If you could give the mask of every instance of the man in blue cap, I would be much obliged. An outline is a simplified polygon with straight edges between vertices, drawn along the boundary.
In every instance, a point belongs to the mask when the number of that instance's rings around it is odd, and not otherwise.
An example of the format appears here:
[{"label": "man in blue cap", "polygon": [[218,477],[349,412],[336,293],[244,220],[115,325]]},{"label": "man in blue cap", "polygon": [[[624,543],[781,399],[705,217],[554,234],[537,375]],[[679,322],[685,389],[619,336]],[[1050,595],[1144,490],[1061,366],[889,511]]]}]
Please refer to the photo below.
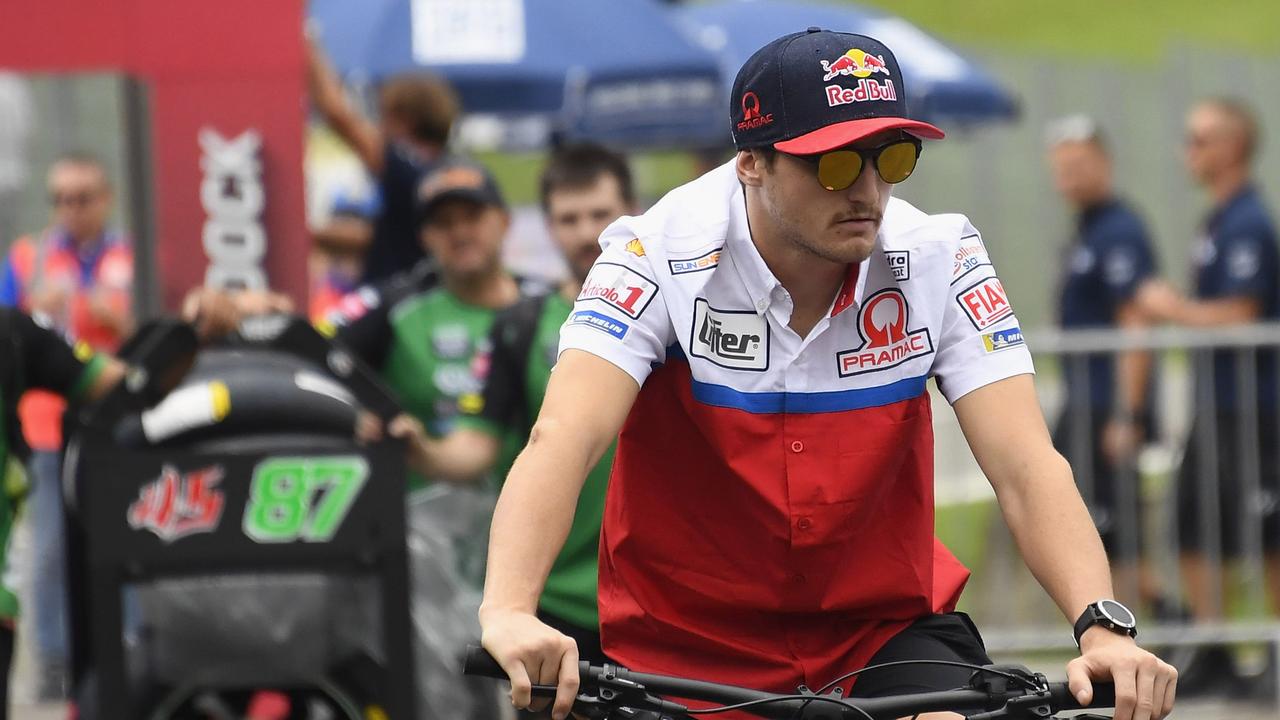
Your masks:
[{"label": "man in blue cap", "polygon": [[907,115],[901,69],[889,49],[871,37],[812,29],[777,39],[754,54],[737,74],[729,118],[738,153],[733,161],[672,192],[641,217],[623,217],[601,235],[602,250],[561,332],[560,355],[527,445],[507,478],[494,518],[481,619],[484,645],[511,678],[513,704],[528,706],[531,683],[559,683],[553,715],[566,717],[579,682],[574,642],[535,616],[540,589],[570,527],[582,479],[617,438],[602,531],[598,597],[604,653],[628,667],[780,691],[834,684],[860,697],[965,686],[972,671],[952,665],[894,666],[848,680],[847,672],[873,664],[917,659],[981,665],[989,661],[971,621],[954,609],[969,573],[934,537],[930,376],[952,406],[1029,566],[1071,621],[1083,654],[1067,666],[1072,692],[1084,704],[1092,699],[1091,680],[1114,680],[1120,720],[1161,718],[1171,710],[1177,671],[1135,644],[1136,620],[1113,596],[1105,553],[1065,461],[1053,448],[1031,382],[1032,363],[1007,296],[976,229],[961,215],[929,215],[890,195],[914,171],[923,139],[941,139],[941,130]]}]

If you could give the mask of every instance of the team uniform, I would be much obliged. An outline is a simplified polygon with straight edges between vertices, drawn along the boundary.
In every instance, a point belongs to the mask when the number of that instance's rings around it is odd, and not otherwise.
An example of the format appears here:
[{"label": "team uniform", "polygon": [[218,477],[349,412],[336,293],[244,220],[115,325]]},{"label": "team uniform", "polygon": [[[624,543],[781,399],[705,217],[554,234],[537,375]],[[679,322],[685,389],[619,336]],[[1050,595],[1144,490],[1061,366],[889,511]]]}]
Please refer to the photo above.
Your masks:
[{"label": "team uniform", "polygon": [[[1119,200],[1109,199],[1085,209],[1080,215],[1076,234],[1066,252],[1058,318],[1063,329],[1115,328],[1119,309],[1132,300],[1140,285],[1157,274],[1156,261],[1144,222],[1133,210]],[[1111,354],[1071,356],[1064,365],[1065,403],[1054,429],[1054,445],[1082,475],[1088,469],[1092,482],[1081,488],[1109,555],[1131,554],[1137,549],[1116,541],[1121,522],[1141,526],[1135,517],[1123,515],[1117,484],[1128,481],[1136,487],[1136,474],[1133,469],[1116,467],[1105,457],[1102,444],[1103,430],[1117,411],[1116,362]],[[1151,435],[1154,421],[1149,400],[1136,417]],[[1083,443],[1076,440],[1078,424],[1089,429]]]},{"label": "team uniform", "polygon": [[[10,534],[26,491],[22,479],[20,459],[27,453],[17,410],[17,400],[28,388],[39,388],[73,400],[80,398],[99,376],[106,364],[106,357],[97,355],[84,343],[78,343],[74,351],[56,334],[35,324],[28,315],[9,308],[0,306],[0,409],[0,477],[5,481],[0,493],[0,577],[7,581],[7,560]],[[10,659],[13,648],[13,627],[19,612],[17,594],[6,585],[0,584],[0,695],[0,718],[5,716]]]},{"label": "team uniform", "polygon": [[[604,651],[626,666],[780,691],[821,685],[885,652],[902,653],[913,623],[961,625],[963,650],[944,657],[986,657],[976,633],[953,611],[969,573],[934,536],[932,411],[925,381],[931,376],[950,403],[987,384],[1034,371],[1016,319],[977,231],[960,215],[927,215],[898,199],[890,200],[872,256],[851,270],[828,315],[803,339],[787,326],[793,304],[751,242],[742,190],[732,162],[669,194],[644,216],[619,219],[602,237],[603,250],[561,332],[561,350],[584,350],[626,371],[642,387],[618,440],[601,538],[599,604]],[[854,692],[886,689],[886,680],[867,678]],[[938,682],[964,684],[966,672],[941,676]],[[933,676],[929,668],[913,668],[909,674],[922,682]]]},{"label": "team uniform", "polygon": [[[1213,410],[1207,419],[1198,411],[1182,464],[1179,486],[1179,529],[1185,548],[1200,550],[1205,542],[1199,518],[1207,500],[1200,491],[1199,478],[1206,472],[1216,474],[1219,490],[1217,502],[1221,520],[1221,549],[1228,558],[1238,556],[1242,550],[1241,533],[1246,511],[1261,513],[1264,546],[1271,551],[1280,550],[1280,455],[1277,451],[1280,428],[1277,423],[1277,358],[1275,350],[1255,351],[1254,393],[1244,398],[1238,388],[1237,353],[1230,350],[1212,351],[1212,368],[1195,374],[1197,409],[1203,409],[1206,396],[1212,396]],[[1260,322],[1280,319],[1280,255],[1275,227],[1257,189],[1248,186],[1212,213],[1193,255],[1195,297],[1205,300],[1244,297],[1256,299],[1261,307]],[[1261,497],[1248,497],[1241,475],[1246,470],[1242,441],[1246,432],[1255,434],[1260,456],[1252,459],[1259,472]],[[1247,426],[1244,412],[1255,402],[1257,427]],[[1207,456],[1204,439],[1216,438],[1216,452]],[[1206,357],[1197,357],[1197,363],[1205,363]],[[1203,427],[1206,421],[1213,423],[1213,428]]]},{"label": "team uniform", "polygon": [[[429,264],[423,262],[411,272],[377,286],[363,288],[341,304],[340,315],[333,318],[336,339],[376,370],[396,395],[405,411],[420,420],[431,435],[439,438],[448,433],[458,415],[459,402],[465,397],[478,398],[482,386],[474,365],[487,354],[490,330],[497,310],[468,304],[440,285]],[[504,443],[503,457],[510,459],[518,452],[520,439],[513,436]],[[521,281],[522,295],[541,291],[545,287],[534,281]],[[428,479],[411,472],[409,485],[414,489],[425,487]]]},{"label": "team uniform", "polygon": [[[515,437],[523,445],[539,412],[558,353],[560,329],[574,307],[559,291],[528,297],[497,315],[491,333],[489,357],[477,367],[484,377],[484,389],[481,399],[464,398],[458,426],[474,429],[498,438]],[[610,448],[586,477],[566,541],[550,572],[539,602],[539,614],[543,621],[577,640],[581,659],[597,662],[606,661],[600,649],[597,589],[599,538],[609,474],[613,463],[614,447]],[[494,469],[498,477],[505,478],[511,463]]]}]

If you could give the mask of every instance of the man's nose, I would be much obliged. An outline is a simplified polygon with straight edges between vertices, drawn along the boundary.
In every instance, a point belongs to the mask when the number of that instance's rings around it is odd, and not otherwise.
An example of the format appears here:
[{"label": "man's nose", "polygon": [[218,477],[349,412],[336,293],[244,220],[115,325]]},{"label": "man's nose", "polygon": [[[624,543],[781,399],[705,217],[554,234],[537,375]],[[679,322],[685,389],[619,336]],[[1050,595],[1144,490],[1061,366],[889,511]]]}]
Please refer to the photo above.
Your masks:
[{"label": "man's nose", "polygon": [[846,198],[852,202],[872,204],[877,204],[880,190],[877,171],[872,162],[865,162],[859,175],[853,184],[846,189]]}]

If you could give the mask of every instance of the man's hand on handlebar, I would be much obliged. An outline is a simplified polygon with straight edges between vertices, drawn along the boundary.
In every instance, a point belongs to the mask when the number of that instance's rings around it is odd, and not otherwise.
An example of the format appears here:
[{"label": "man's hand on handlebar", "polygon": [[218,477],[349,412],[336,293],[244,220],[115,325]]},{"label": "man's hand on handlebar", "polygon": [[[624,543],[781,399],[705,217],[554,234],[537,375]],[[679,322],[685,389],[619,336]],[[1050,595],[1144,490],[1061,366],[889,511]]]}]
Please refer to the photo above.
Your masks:
[{"label": "man's hand on handlebar", "polygon": [[1131,638],[1115,634],[1103,627],[1093,627],[1081,637],[1082,655],[1068,664],[1067,671],[1071,691],[1083,706],[1092,700],[1092,680],[1113,681],[1115,686],[1115,720],[1159,720],[1169,714],[1173,708],[1178,673],[1175,668],[1137,645]]},{"label": "man's hand on handlebar", "polygon": [[575,641],[543,623],[532,613],[520,611],[481,608],[482,644],[499,664],[510,679],[512,704],[518,709],[542,709],[532,706],[531,684],[558,685],[552,712],[554,720],[564,720],[570,713],[580,685],[578,650]]}]

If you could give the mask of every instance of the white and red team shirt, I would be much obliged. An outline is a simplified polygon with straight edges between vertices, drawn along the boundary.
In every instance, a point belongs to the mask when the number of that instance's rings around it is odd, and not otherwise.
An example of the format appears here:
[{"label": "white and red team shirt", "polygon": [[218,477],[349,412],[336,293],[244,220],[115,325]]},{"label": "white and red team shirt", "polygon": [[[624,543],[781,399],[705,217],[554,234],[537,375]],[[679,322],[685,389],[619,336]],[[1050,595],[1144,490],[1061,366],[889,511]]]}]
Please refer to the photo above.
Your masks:
[{"label": "white and red team shirt", "polygon": [[578,349],[603,358],[631,375],[642,388],[619,437],[601,539],[599,607],[604,650],[627,667],[782,691],[821,686],[844,672],[862,667],[885,641],[922,615],[953,610],[969,573],[934,536],[933,445],[928,377],[951,403],[979,387],[1034,370],[1013,312],[976,229],[961,215],[927,215],[901,200],[890,200],[873,254],[851,270],[830,312],[804,339],[787,327],[793,302],[759,255],[749,236],[743,193],[731,162],[670,193],[643,216],[621,218],[601,236],[604,249],[561,332],[561,350]]}]

